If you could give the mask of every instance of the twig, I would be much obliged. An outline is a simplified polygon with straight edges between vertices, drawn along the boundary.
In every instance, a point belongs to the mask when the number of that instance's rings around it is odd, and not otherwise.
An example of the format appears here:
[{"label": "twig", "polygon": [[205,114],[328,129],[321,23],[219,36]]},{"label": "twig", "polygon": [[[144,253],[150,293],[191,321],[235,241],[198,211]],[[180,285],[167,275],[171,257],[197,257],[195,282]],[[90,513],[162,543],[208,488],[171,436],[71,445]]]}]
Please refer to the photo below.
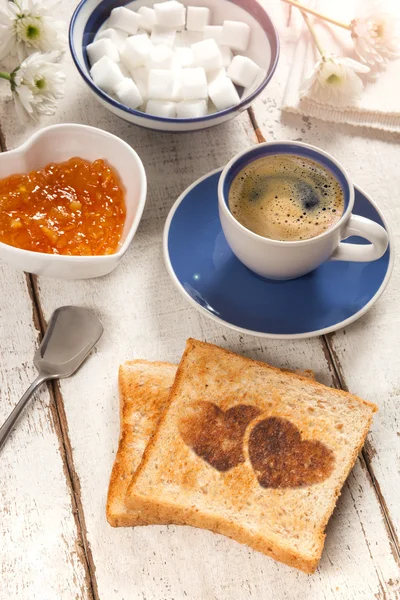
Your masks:
[{"label": "twig", "polygon": [[321,19],[331,23],[347,30],[351,30],[351,25],[334,19],[322,14],[315,10],[303,5],[295,0],[282,0],[292,6],[296,7],[303,12],[309,13]]}]

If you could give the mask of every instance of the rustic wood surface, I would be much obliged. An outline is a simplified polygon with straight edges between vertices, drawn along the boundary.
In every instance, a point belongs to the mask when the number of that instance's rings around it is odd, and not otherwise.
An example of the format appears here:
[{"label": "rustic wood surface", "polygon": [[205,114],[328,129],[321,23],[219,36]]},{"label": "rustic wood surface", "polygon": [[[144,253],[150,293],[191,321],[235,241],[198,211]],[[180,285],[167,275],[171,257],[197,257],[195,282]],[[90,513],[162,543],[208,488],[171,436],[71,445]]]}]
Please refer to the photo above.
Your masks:
[{"label": "rustic wood surface", "polygon": [[[27,277],[1,264],[2,301],[0,307],[1,378],[0,399],[0,421],[4,419],[35,374],[31,361],[41,332],[55,307],[70,303],[92,308],[102,319],[106,331],[95,352],[76,376],[36,396],[1,454],[1,490],[0,599],[63,599],[140,600],[226,599],[231,598],[336,600],[363,599],[396,600],[400,595],[400,500],[399,334],[397,299],[400,283],[397,265],[388,289],[370,313],[349,328],[326,338],[292,341],[270,341],[239,335],[200,315],[183,300],[170,281],[163,265],[161,242],[163,223],[174,200],[193,180],[224,163],[238,151],[264,139],[297,139],[317,145],[332,153],[346,165],[355,182],[375,197],[391,222],[394,237],[400,228],[400,211],[396,195],[400,185],[400,170],[397,165],[399,136],[329,124],[282,113],[279,109],[293,49],[293,34],[285,27],[288,11],[277,2],[263,0],[281,30],[283,46],[279,67],[270,85],[249,113],[217,128],[186,135],[153,133],[122,122],[98,104],[79,78],[67,56],[68,90],[56,116],[41,125],[59,122],[81,122],[100,127],[122,137],[140,153],[148,175],[149,191],[145,212],[134,242],[115,273],[98,280],[69,282]],[[346,483],[330,525],[321,566],[313,577],[296,572],[221,536],[191,528],[154,526],[134,529],[112,529],[105,520],[105,502],[108,480],[118,441],[117,368],[124,359],[140,358],[178,361],[188,335],[210,341],[278,366],[314,369],[320,382],[345,388],[376,402],[380,408],[362,454]],[[2,93],[0,112],[2,151],[16,147],[34,131],[36,126],[19,127],[6,94]],[[64,18],[68,19],[76,3],[72,0],[63,3]]]}]

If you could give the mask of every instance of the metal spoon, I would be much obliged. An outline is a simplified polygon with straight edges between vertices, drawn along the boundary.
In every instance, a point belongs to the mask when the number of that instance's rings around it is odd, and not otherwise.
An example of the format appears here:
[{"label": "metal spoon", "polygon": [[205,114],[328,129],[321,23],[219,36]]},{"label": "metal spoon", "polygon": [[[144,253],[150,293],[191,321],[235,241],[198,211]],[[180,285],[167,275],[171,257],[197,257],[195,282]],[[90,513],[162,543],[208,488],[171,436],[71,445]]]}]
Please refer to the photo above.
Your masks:
[{"label": "metal spoon", "polygon": [[87,309],[73,306],[66,306],[58,308],[52,315],[40,346],[35,354],[34,363],[39,372],[38,376],[22,397],[0,429],[0,450],[10,433],[17,419],[32,395],[45,381],[69,377],[77,371],[103,333],[103,326],[96,316]]}]

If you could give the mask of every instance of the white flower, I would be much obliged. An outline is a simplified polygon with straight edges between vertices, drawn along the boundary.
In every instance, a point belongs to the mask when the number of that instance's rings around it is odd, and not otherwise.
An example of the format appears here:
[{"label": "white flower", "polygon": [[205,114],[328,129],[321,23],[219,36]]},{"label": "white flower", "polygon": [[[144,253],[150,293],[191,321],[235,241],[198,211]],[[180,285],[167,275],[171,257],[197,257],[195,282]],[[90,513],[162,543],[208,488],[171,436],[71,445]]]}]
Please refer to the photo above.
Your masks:
[{"label": "white flower", "polygon": [[356,17],[351,23],[351,33],[354,43],[356,52],[360,59],[371,66],[382,64],[393,58],[397,58],[399,51],[399,43],[397,32],[398,21],[394,15],[380,7],[378,3],[374,2],[366,9],[365,4],[362,9],[362,15]]},{"label": "white flower", "polygon": [[56,109],[56,101],[64,96],[64,89],[65,75],[56,63],[59,57],[58,52],[53,52],[45,54],[35,53],[24,60],[18,69],[11,74],[11,88],[13,93],[16,111],[21,120],[28,115],[35,119],[41,115],[53,115]]},{"label": "white flower", "polygon": [[300,89],[300,93],[302,97],[307,96],[320,103],[343,107],[348,106],[358,98],[363,88],[363,84],[357,73],[368,73],[370,68],[349,58],[344,58],[331,55],[323,54],[317,62],[312,73],[303,83]]},{"label": "white flower", "polygon": [[63,23],[54,19],[51,15],[55,8],[41,3],[37,0],[16,0],[15,2],[9,1],[4,8],[0,10],[0,61],[9,54],[13,55],[17,54],[21,61],[32,52],[37,51],[47,52],[54,50],[61,52],[66,49],[67,37],[62,33]]}]

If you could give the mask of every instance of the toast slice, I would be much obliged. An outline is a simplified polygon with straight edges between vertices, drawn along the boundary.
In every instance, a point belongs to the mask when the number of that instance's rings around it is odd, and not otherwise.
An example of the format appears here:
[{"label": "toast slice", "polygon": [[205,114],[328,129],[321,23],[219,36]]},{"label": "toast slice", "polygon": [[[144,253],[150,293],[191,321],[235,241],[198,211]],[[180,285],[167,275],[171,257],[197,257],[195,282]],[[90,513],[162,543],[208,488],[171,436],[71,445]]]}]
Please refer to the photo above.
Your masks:
[{"label": "toast slice", "polygon": [[142,511],[142,520],[149,522],[167,522],[205,528],[232,538],[289,565],[310,573],[316,569],[322,553],[325,535],[324,530],[334,508],[342,486],[354,463],[366,437],[376,406],[345,392],[329,388],[301,376],[276,369],[266,364],[245,358],[209,344],[189,339],[174,382],[168,404],[146,449],[141,463],[133,477],[126,496],[126,505],[131,509]]},{"label": "toast slice", "polygon": [[141,462],[144,450],[155,429],[167,403],[171,387],[175,377],[177,366],[169,363],[140,360],[122,363],[119,370],[120,422],[120,436],[119,445],[110,479],[106,509],[107,520],[113,527],[152,524],[140,510],[128,510],[125,505],[125,498],[128,486],[133,474]]},{"label": "toast slice", "polygon": [[[120,439],[110,479],[106,509],[107,521],[114,527],[126,527],[153,524],[143,520],[141,511],[127,509],[125,505],[126,492],[132,476],[141,462],[146,445],[155,431],[159,420],[167,404],[170,391],[178,367],[169,363],[159,362],[150,362],[145,360],[127,361],[119,367],[120,423]],[[303,371],[305,376],[313,378],[313,371]]]}]

